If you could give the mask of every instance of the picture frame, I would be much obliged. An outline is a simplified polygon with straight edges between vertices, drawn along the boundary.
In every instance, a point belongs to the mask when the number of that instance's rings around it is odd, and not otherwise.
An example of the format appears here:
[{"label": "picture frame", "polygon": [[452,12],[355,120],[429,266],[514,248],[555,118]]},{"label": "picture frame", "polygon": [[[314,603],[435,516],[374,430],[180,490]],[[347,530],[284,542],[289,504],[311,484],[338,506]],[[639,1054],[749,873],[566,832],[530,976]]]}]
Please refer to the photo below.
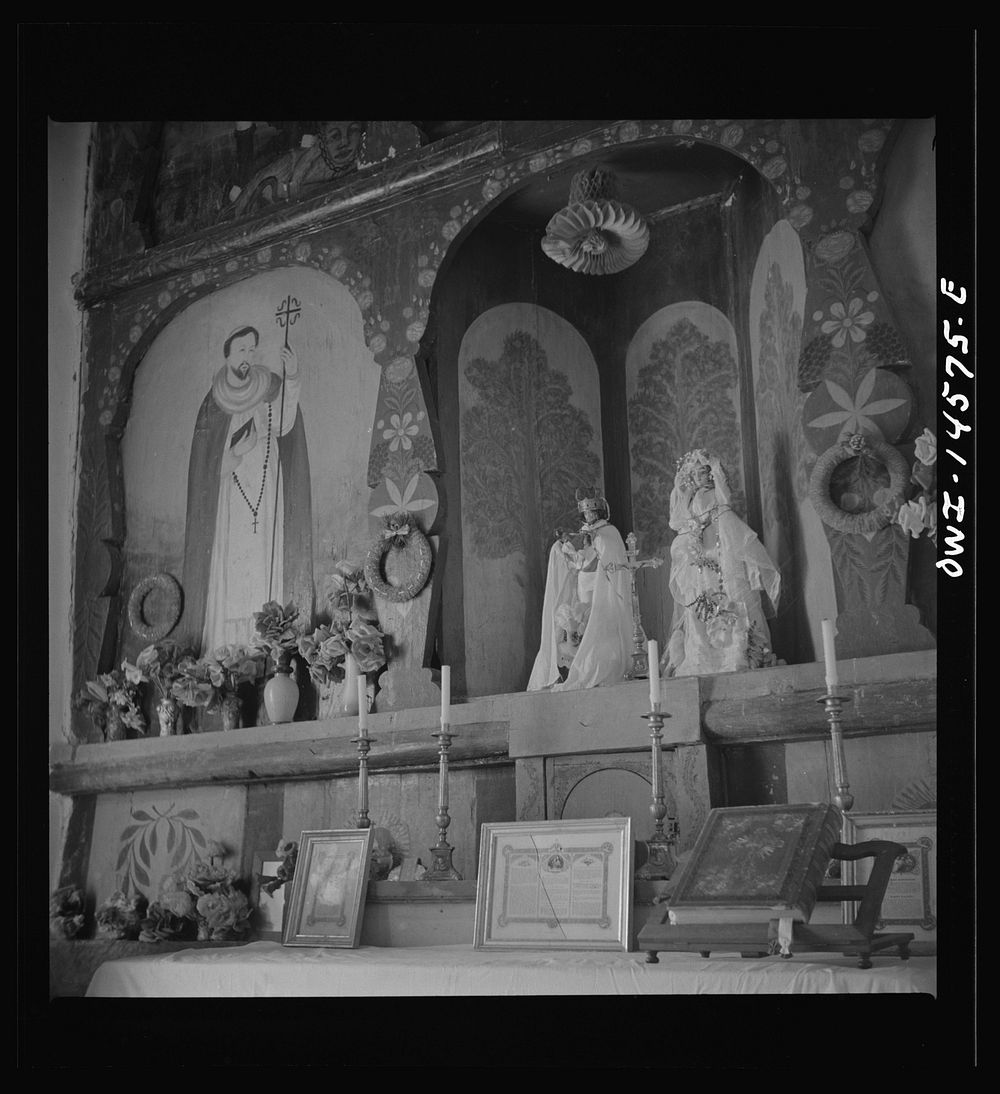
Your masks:
[{"label": "picture frame", "polygon": [[634,848],[631,817],[609,817],[592,819],[483,823],[481,830],[473,948],[483,950],[543,949],[552,950],[629,950],[633,944],[633,868]]},{"label": "picture frame", "polygon": [[356,948],[359,940],[369,877],[372,828],[339,830],[308,830],[301,833],[294,877],[292,881],[282,939],[284,946],[311,946]]},{"label": "picture frame", "polygon": [[[899,843],[907,848],[907,855],[897,860],[886,890],[877,929],[904,929],[914,933],[913,952],[924,949],[924,944],[936,944],[937,926],[937,815],[935,810],[908,812],[880,812],[864,814],[845,814],[843,843],[854,844],[877,839]],[[845,884],[866,884],[872,859],[843,863]],[[844,923],[852,923],[856,912],[856,902],[843,902]]]},{"label": "picture frame", "polygon": [[256,851],[253,856],[250,897],[254,912],[255,935],[259,940],[282,941],[282,929],[286,896],[291,887],[291,883],[286,883],[271,893],[264,892],[261,883],[261,877],[276,877],[281,860],[276,857],[273,848],[266,851]]}]

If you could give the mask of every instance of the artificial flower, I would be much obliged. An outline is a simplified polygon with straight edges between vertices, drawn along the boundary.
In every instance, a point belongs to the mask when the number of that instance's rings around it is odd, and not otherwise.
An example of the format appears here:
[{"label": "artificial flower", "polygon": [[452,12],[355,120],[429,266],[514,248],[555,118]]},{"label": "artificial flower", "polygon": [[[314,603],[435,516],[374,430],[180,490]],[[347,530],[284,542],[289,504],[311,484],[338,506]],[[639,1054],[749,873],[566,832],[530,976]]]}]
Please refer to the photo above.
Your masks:
[{"label": "artificial flower", "polygon": [[905,502],[900,508],[897,518],[897,523],[915,539],[921,535],[927,526],[926,519],[927,502],[922,496],[918,499]]},{"label": "artificial flower", "polygon": [[915,441],[915,456],[922,465],[930,467],[935,464],[937,456],[937,443],[935,434],[925,427],[922,433]]},{"label": "artificial flower", "polygon": [[116,890],[96,912],[95,919],[98,933],[110,938],[136,940],[139,936],[148,906],[147,898],[140,893],[128,898],[122,890]]}]

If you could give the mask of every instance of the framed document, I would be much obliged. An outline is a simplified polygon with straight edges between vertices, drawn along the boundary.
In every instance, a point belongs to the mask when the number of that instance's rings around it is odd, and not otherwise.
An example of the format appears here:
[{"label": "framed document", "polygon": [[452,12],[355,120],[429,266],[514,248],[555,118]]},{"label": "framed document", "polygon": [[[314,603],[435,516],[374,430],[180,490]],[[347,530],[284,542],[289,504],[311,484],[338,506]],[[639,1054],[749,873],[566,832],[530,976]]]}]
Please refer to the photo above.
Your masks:
[{"label": "framed document", "polygon": [[[936,942],[937,819],[935,810],[904,813],[845,814],[845,842],[851,844],[877,839],[892,841],[906,847],[906,854],[896,860],[883,900],[877,928],[903,928],[914,931],[914,942]],[[843,863],[845,884],[866,884],[872,859]],[[852,922],[857,907],[853,901],[844,904],[844,921]]]},{"label": "framed document", "polygon": [[370,849],[373,829],[302,831],[282,940],[286,946],[320,946],[354,948],[358,944],[369,877]]},{"label": "framed document", "polygon": [[482,824],[474,938],[476,949],[576,949],[629,950],[632,926],[633,844],[630,817]]}]

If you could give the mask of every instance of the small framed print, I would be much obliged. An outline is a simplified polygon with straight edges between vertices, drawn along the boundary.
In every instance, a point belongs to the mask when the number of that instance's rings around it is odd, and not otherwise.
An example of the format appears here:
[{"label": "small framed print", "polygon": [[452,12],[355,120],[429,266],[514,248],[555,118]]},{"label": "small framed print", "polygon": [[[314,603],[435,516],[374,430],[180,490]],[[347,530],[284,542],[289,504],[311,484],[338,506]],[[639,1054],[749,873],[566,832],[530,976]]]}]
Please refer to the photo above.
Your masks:
[{"label": "small framed print", "polygon": [[372,833],[370,829],[302,831],[285,922],[282,941],[286,946],[322,946],[352,948],[358,945],[368,883]]},{"label": "small framed print", "polygon": [[[906,846],[906,854],[896,860],[883,900],[877,929],[903,929],[914,932],[914,943],[936,943],[937,919],[937,823],[936,810],[904,813],[845,814],[844,842],[851,844],[878,839],[891,841]],[[873,859],[843,862],[845,884],[866,884]],[[855,902],[845,902],[844,907],[844,922],[852,923],[856,910]]]},{"label": "small framed print", "polygon": [[630,817],[482,824],[474,936],[475,949],[629,950],[632,934],[633,874],[633,844]]}]

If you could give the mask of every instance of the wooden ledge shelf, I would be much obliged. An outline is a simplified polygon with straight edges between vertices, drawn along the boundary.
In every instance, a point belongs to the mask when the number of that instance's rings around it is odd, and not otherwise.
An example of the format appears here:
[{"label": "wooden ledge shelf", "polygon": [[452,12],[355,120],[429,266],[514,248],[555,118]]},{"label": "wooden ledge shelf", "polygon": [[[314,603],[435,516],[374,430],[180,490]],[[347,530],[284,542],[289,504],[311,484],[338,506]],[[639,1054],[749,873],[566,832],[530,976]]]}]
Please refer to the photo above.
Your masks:
[{"label": "wooden ledge shelf", "polygon": [[[58,744],[50,747],[50,791],[68,795],[188,786],[334,777],[357,771],[356,717],[321,720],[163,738],[155,737],[100,744]],[[630,681],[611,687],[560,693],[538,692],[479,697],[452,705],[453,740],[449,759],[453,766],[505,763],[529,757],[648,750],[648,725],[640,715],[649,709],[647,681]],[[663,680],[662,707],[670,716],[664,726],[663,747],[822,739],[829,733],[821,698],[824,691],[824,665],[812,663],[739,673]],[[842,661],[838,665],[845,705],[843,728],[845,737],[936,730],[937,706],[936,650]],[[376,740],[368,759],[370,772],[437,767],[438,708],[426,707],[370,715],[368,732]]]}]

